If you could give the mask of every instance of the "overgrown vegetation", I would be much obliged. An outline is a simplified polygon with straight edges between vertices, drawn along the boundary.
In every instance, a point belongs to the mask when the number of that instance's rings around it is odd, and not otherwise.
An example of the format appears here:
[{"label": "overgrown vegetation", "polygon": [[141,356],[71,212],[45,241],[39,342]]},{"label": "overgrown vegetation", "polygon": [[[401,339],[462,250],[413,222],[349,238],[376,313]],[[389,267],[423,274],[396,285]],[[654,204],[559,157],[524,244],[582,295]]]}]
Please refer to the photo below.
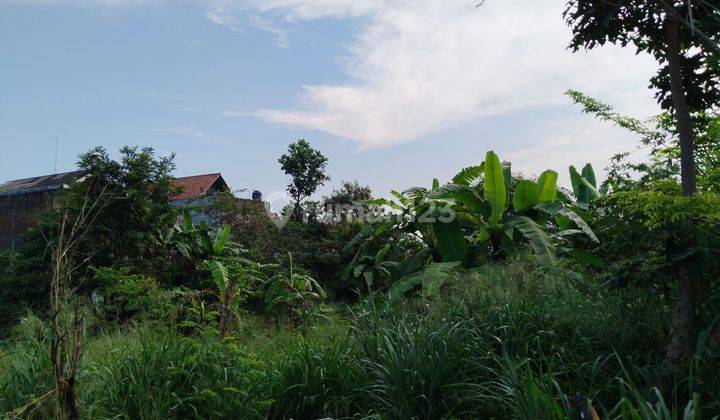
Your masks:
[{"label": "overgrown vegetation", "polygon": [[[392,192],[392,197],[376,197],[360,182],[347,182],[319,202],[307,199],[328,180],[327,159],[304,139],[292,144],[277,162],[291,179],[287,189],[293,201],[284,215],[272,214],[260,203],[241,201],[225,190],[193,206],[173,207],[172,156],[158,158],[151,149],[123,148],[117,161],[99,147],[79,157],[78,166],[87,174],[57,196],[55,208],[44,216],[20,251],[0,253],[0,418],[368,418],[387,419],[486,418],[578,418],[699,419],[720,417],[720,166],[720,120],[714,107],[717,91],[716,16],[697,4],[659,3],[570,0],[565,17],[573,27],[573,49],[614,42],[651,52],[662,65],[652,84],[666,113],[646,122],[616,113],[611,106],[574,90],[567,93],[584,111],[636,133],[650,160],[640,163],[629,161],[627,153],[614,156],[606,178],[600,180],[591,164],[568,167],[569,188],[558,184],[558,171],[549,169],[532,178],[519,173],[491,150],[446,182]],[[697,21],[688,34],[677,29],[690,11]]]}]

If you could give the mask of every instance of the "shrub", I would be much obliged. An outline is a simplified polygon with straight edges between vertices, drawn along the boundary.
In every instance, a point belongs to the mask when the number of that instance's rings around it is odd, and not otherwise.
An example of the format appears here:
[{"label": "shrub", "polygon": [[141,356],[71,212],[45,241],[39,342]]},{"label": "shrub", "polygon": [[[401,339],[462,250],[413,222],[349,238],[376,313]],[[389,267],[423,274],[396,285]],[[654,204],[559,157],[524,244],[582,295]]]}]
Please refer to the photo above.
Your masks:
[{"label": "shrub", "polygon": [[172,293],[160,288],[156,280],[150,277],[136,274],[129,274],[129,270],[106,267],[92,269],[93,279],[97,286],[93,301],[100,312],[113,319],[121,321],[126,321],[132,317],[141,317],[158,320],[170,319],[173,311],[173,306],[171,302]]}]

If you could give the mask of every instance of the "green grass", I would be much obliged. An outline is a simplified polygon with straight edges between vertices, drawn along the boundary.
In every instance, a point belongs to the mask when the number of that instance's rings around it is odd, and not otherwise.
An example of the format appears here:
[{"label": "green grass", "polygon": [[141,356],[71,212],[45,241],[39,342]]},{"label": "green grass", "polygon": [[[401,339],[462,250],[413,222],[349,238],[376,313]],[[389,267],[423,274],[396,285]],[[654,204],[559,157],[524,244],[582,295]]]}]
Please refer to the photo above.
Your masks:
[{"label": "green grass", "polygon": [[[79,388],[83,411],[91,418],[376,418],[380,419],[493,418],[570,418],[575,396],[590,399],[603,418],[672,419],[700,419],[720,415],[719,355],[699,351],[692,377],[666,387],[661,394],[661,363],[667,331],[668,307],[655,295],[627,290],[610,290],[571,271],[521,260],[464,273],[449,283],[440,297],[432,301],[416,298],[404,300],[390,310],[379,310],[368,304],[338,310],[328,319],[317,321],[305,330],[277,331],[269,319],[247,316],[239,333],[227,341],[200,334],[186,338],[157,325],[141,324],[93,334],[87,345],[81,369]],[[0,413],[15,409],[44,395],[51,387],[43,324],[36,318],[28,318],[0,348]],[[44,418],[50,411],[49,402],[42,401],[19,417]]]}]

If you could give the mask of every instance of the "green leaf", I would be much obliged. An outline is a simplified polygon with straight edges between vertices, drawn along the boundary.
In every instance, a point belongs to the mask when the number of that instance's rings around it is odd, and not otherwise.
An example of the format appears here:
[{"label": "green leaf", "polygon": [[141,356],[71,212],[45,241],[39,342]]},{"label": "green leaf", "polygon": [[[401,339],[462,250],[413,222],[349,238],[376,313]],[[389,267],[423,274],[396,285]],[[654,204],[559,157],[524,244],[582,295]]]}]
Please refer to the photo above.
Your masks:
[{"label": "green leaf", "polygon": [[367,200],[363,203],[372,206],[387,206],[397,210],[403,210],[403,207],[394,202],[393,201],[381,198]]},{"label": "green leaf", "polygon": [[228,281],[229,281],[227,268],[219,261],[215,260],[210,260],[208,263],[208,267],[211,273],[211,276],[213,281],[221,293],[224,293],[227,287]]},{"label": "green leaf", "polygon": [[513,207],[516,212],[524,211],[534,206],[539,203],[539,190],[537,186],[534,182],[527,180],[522,180],[516,186],[513,197]]},{"label": "green leaf", "polygon": [[384,246],[376,253],[375,258],[375,262],[376,264],[380,264],[383,260],[389,251],[391,247],[391,243],[390,245],[389,243]]},{"label": "green leaf", "polygon": [[586,221],[581,217],[574,211],[568,208],[564,207],[559,213],[560,215],[568,218],[574,222],[580,230],[581,229],[593,242],[600,243],[597,237]]},{"label": "green leaf", "polygon": [[484,171],[484,165],[477,165],[464,168],[453,177],[452,182],[456,184],[467,186],[471,185],[475,181],[480,178]]},{"label": "green leaf", "polygon": [[405,276],[396,282],[389,290],[387,296],[386,305],[390,305],[396,301],[409,291],[421,285],[423,286],[423,292],[429,297],[437,295],[441,286],[450,278],[454,270],[460,265],[457,261],[450,263],[431,263],[425,269]]},{"label": "green leaf", "polygon": [[595,186],[590,183],[586,178],[582,177],[580,180],[581,184],[581,187],[583,187],[585,196],[586,196],[587,200],[586,202],[596,199],[600,196],[600,194],[595,187]]},{"label": "green leaf", "polygon": [[489,219],[490,225],[496,225],[502,217],[506,204],[506,190],[502,166],[498,157],[494,152],[490,151],[486,153],[485,166],[484,189],[485,199],[491,204],[491,214]]},{"label": "green leaf", "polygon": [[501,164],[502,168],[506,194],[509,194],[510,190],[510,185],[512,177],[511,176],[511,163],[507,161],[503,161]]},{"label": "green leaf", "polygon": [[229,225],[227,225],[217,230],[214,242],[213,247],[215,254],[219,254],[225,247],[228,241],[231,229]]},{"label": "green leaf", "polygon": [[572,164],[569,168],[569,171],[573,192],[574,195],[578,201],[581,194],[580,187],[582,177],[575,167]]},{"label": "green leaf", "polygon": [[587,163],[583,169],[582,172],[582,177],[586,179],[591,185],[594,190],[597,186],[597,184],[594,170],[591,164]]},{"label": "green leaf", "polygon": [[490,239],[490,233],[487,229],[481,228],[477,231],[477,232],[474,239],[476,243],[482,243]]},{"label": "green leaf", "polygon": [[187,213],[185,213],[183,217],[183,226],[185,230],[185,231],[189,232],[194,230],[194,225],[191,216]]},{"label": "green leaf", "polygon": [[365,280],[365,281],[369,291],[370,290],[374,282],[374,277],[372,272],[370,271],[366,271],[362,273]]},{"label": "green leaf", "polygon": [[433,229],[438,247],[443,258],[444,262],[459,262],[464,265],[467,263],[468,253],[467,245],[462,231],[456,219],[449,223],[437,222],[433,224]]},{"label": "green leaf", "polygon": [[586,204],[600,196],[596,188],[596,181],[594,172],[591,165],[587,164],[583,169],[583,174],[581,175],[574,166],[570,166],[570,175],[573,188],[573,192],[577,201],[577,202]]},{"label": "green leaf", "polygon": [[530,218],[525,216],[513,216],[508,224],[521,234],[530,244],[535,254],[553,263],[556,263],[556,248],[550,236],[543,228]]},{"label": "green leaf", "polygon": [[179,252],[185,257],[190,259],[191,257],[188,247],[185,244],[181,243],[177,243],[176,246]]},{"label": "green leaf", "polygon": [[454,271],[460,264],[457,262],[453,262],[449,263],[433,263],[428,266],[423,274],[422,288],[423,294],[426,298],[431,298],[439,295],[441,287],[450,279]]},{"label": "green leaf", "polygon": [[432,184],[432,190],[435,190],[439,188],[440,186],[439,180],[436,178],[434,178]]},{"label": "green leaf", "polygon": [[551,170],[547,170],[541,174],[538,180],[537,186],[538,190],[538,203],[552,203],[556,201],[557,197],[557,182],[558,176],[557,172]]},{"label": "green leaf", "polygon": [[365,225],[362,230],[355,235],[342,250],[342,252],[347,252],[352,249],[355,245],[359,244],[362,240],[370,236],[373,231],[373,227],[370,225]]},{"label": "green leaf", "polygon": [[[568,219],[575,223],[575,225],[593,241],[599,243],[598,239],[590,227],[584,219],[572,209],[564,206],[558,203],[552,204],[541,204],[536,207],[537,209],[554,216],[560,216]],[[562,219],[557,221],[561,228],[565,229],[567,227]]]},{"label": "green leaf", "polygon": [[355,265],[353,273],[355,278],[359,277],[365,268],[365,264],[360,264],[356,266]]},{"label": "green leaf", "polygon": [[409,205],[411,201],[405,196],[401,193],[397,191],[393,190],[391,190],[391,194],[398,199],[399,202],[404,205]]},{"label": "green leaf", "polygon": [[586,250],[580,249],[574,249],[569,252],[570,256],[575,260],[581,263],[592,265],[598,268],[602,268],[605,266],[605,262],[600,258],[593,253]]}]

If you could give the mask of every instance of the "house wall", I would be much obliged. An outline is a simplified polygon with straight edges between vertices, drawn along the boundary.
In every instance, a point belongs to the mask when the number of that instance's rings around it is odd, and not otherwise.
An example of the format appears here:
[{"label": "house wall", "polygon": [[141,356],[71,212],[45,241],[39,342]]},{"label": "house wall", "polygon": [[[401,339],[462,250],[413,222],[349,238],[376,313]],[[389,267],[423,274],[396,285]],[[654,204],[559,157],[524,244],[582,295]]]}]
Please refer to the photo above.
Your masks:
[{"label": "house wall", "polygon": [[38,225],[41,214],[52,208],[54,192],[50,191],[44,191],[20,195],[0,196],[0,250],[16,248],[23,243],[27,230]]}]

